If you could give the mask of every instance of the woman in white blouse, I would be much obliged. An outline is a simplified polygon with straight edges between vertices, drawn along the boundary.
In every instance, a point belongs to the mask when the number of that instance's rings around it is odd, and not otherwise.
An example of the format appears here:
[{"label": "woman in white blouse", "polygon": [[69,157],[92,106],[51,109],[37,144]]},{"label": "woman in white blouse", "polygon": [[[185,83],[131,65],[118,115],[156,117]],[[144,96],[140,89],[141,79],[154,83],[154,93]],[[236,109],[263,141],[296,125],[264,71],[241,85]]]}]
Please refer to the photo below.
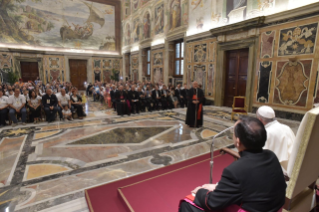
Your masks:
[{"label": "woman in white blouse", "polygon": [[31,121],[34,120],[34,124],[35,124],[40,121],[39,120],[41,115],[41,100],[42,98],[36,94],[37,93],[33,90],[31,90],[29,94],[28,102],[28,106],[30,111],[30,119]]},{"label": "woman in white blouse", "polygon": [[8,97],[3,95],[5,94],[4,93],[2,89],[0,89],[0,127],[2,127],[6,125],[5,119],[6,119],[8,112],[8,108],[9,106],[8,101]]}]

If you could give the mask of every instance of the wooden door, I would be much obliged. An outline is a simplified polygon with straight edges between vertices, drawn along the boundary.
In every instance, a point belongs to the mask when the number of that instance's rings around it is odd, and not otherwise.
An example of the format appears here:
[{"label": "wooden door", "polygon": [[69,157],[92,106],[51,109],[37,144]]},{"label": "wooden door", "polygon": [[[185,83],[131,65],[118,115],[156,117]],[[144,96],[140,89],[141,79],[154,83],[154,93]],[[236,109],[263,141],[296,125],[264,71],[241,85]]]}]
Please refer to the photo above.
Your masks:
[{"label": "wooden door", "polygon": [[228,51],[226,54],[226,78],[225,87],[224,102],[224,106],[231,107],[232,107],[233,101],[233,97],[236,96],[245,96],[246,92],[247,75],[248,65],[248,57],[249,49],[239,49],[241,50],[236,50]]},{"label": "wooden door", "polygon": [[84,83],[85,82],[87,81],[87,61],[85,60],[69,60],[70,72],[70,80],[73,85],[74,86],[78,88],[78,90],[85,90]]},{"label": "wooden door", "polygon": [[21,70],[21,77],[23,81],[24,82],[31,81],[35,81],[37,77],[39,77],[38,63],[36,62],[20,62]]}]

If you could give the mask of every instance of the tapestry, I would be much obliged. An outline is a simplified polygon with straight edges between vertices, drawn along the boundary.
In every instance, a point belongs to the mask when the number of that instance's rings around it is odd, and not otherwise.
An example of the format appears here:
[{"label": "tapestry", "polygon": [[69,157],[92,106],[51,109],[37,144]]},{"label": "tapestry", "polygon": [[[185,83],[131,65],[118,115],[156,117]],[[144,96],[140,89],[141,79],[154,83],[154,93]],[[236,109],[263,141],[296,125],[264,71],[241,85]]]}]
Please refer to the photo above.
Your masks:
[{"label": "tapestry", "polygon": [[257,96],[257,102],[266,103],[270,102],[269,101],[269,90],[271,83],[271,76],[272,66],[272,62],[271,62],[265,61],[267,62],[261,62],[260,64],[260,68],[258,74]]},{"label": "tapestry", "polygon": [[307,54],[313,54],[316,40],[318,27],[318,23],[311,23],[313,24],[309,24],[290,28],[281,30],[280,33],[280,38],[278,52],[278,56],[300,55]]}]

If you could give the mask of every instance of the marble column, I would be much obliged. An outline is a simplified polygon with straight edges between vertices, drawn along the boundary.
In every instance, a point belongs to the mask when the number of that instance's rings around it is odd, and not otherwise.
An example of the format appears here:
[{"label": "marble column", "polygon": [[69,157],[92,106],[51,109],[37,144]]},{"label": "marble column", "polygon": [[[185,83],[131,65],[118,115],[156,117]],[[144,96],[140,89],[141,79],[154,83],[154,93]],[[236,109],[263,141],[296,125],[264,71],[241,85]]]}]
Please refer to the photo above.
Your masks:
[{"label": "marble column", "polygon": [[138,80],[141,81],[142,81],[143,73],[143,64],[145,57],[143,57],[143,49],[140,49],[139,52],[139,57],[138,55],[139,61],[138,76]]},{"label": "marble column", "polygon": [[169,46],[170,42],[166,40],[165,39],[164,54],[164,78],[163,80],[164,84],[168,85],[169,79],[169,59],[170,61],[169,54]]}]

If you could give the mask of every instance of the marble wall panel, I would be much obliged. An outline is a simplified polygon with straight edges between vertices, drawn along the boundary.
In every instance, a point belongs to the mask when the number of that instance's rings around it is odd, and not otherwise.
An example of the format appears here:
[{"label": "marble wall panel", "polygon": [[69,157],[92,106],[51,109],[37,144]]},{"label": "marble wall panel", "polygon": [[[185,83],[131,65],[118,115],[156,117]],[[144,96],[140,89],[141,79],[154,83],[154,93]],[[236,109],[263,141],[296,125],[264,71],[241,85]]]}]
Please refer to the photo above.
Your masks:
[{"label": "marble wall panel", "polygon": [[275,91],[274,96],[274,103],[277,104],[289,105],[293,105],[301,107],[306,107],[309,88],[310,76],[311,76],[312,60],[301,60],[296,62],[277,62],[276,79]]},{"label": "marble wall panel", "polygon": [[269,62],[264,62],[260,63],[260,68],[258,74],[258,79],[257,101],[263,103],[268,103],[269,99],[269,90],[271,82],[272,64],[272,62],[267,61]]},{"label": "marble wall panel", "polygon": [[299,55],[308,54],[313,54],[315,49],[315,45],[317,37],[318,25],[318,23],[311,23],[313,24],[309,24],[298,26],[292,27],[280,30],[280,37],[278,51],[278,55],[281,56]]},{"label": "marble wall panel", "polygon": [[261,35],[261,39],[260,56],[262,58],[271,58],[273,57],[273,53],[274,49],[273,50],[275,43],[275,37],[276,31],[271,31],[267,32],[263,32]]}]

